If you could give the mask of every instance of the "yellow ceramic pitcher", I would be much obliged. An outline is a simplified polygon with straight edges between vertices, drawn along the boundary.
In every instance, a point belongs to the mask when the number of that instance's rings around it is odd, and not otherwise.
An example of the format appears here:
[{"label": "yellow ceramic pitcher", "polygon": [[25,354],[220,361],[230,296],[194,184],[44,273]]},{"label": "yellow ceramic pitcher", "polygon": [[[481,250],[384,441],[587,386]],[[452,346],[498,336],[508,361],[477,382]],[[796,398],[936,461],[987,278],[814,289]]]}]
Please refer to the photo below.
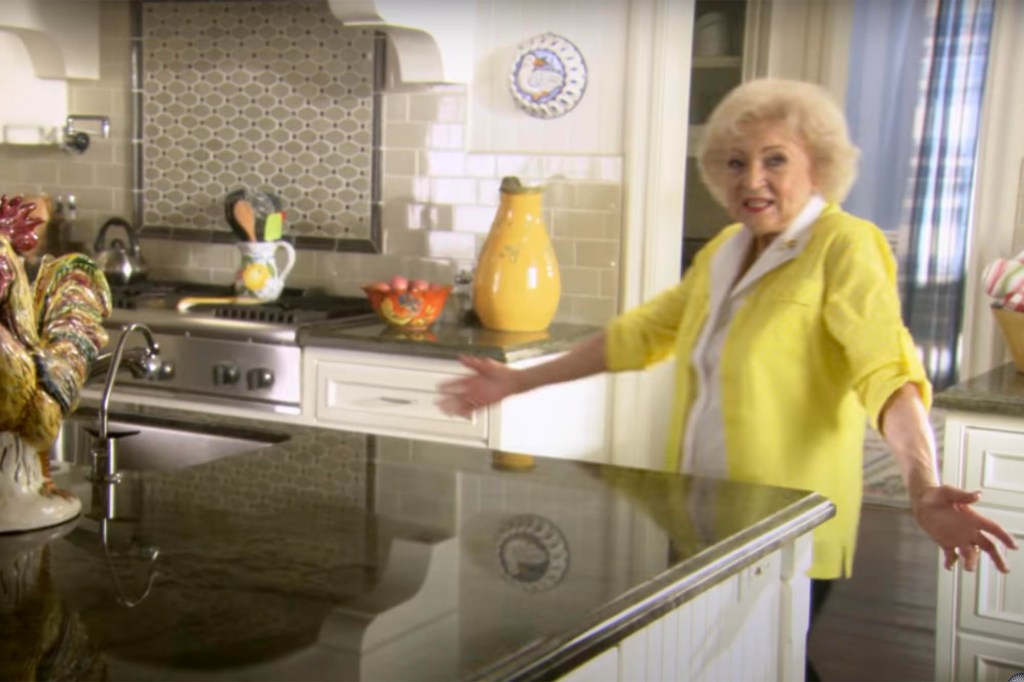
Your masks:
[{"label": "yellow ceramic pitcher", "polygon": [[544,224],[542,212],[542,189],[538,187],[523,187],[517,177],[507,177],[502,180],[500,204],[492,227],[481,252],[474,279],[474,308],[483,325],[494,330],[525,332],[544,330],[549,326],[557,310],[561,291],[560,274],[557,260]]}]

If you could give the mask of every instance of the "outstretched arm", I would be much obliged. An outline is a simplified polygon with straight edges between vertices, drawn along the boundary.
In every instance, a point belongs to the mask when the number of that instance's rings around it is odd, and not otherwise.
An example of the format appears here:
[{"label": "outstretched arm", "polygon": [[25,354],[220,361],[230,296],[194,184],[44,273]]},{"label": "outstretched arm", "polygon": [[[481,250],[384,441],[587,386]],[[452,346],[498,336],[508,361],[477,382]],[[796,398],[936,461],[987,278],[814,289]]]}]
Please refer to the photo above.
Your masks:
[{"label": "outstretched arm", "polygon": [[980,492],[970,492],[948,485],[940,485],[936,464],[936,448],[926,409],[915,386],[908,383],[893,393],[883,409],[880,426],[884,437],[901,468],[903,478],[912,501],[915,520],[942,549],[947,569],[952,568],[959,557],[963,557],[965,570],[972,571],[977,567],[981,551],[989,554],[998,569],[1005,573],[1009,570],[996,539],[1011,549],[1017,548],[1012,536],[996,522],[978,513],[971,506],[980,499]]},{"label": "outstretched arm", "polygon": [[477,410],[498,402],[511,395],[528,391],[546,385],[575,380],[599,373],[606,369],[605,350],[605,334],[602,332],[579,343],[567,353],[553,360],[523,369],[513,369],[504,364],[490,359],[467,356],[460,358],[462,364],[473,371],[472,375],[444,383],[439,387],[444,397],[437,403],[445,413],[467,417]]}]

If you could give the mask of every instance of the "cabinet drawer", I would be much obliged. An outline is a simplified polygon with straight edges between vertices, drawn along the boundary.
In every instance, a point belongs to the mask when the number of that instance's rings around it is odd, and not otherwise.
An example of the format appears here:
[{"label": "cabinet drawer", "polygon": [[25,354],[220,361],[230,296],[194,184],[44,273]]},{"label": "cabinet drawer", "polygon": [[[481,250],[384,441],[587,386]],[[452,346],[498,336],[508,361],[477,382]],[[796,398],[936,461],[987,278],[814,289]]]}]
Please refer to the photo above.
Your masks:
[{"label": "cabinet drawer", "polygon": [[[959,627],[963,630],[987,633],[1015,641],[1024,649],[1024,582],[1019,578],[1024,571],[1024,554],[1020,551],[1009,551],[1004,554],[1010,569],[1010,574],[1001,574],[988,557],[983,555],[976,571],[971,573],[956,568],[959,582]],[[1014,538],[1018,545],[1024,545],[1024,513],[978,505],[977,510],[1003,526]]]},{"label": "cabinet drawer", "polygon": [[964,429],[963,487],[969,490],[983,490],[983,504],[1024,508],[1024,434],[1014,432],[972,427]]},{"label": "cabinet drawer", "polygon": [[439,384],[459,375],[439,372],[321,361],[316,366],[316,420],[351,427],[356,430],[395,435],[454,438],[482,444],[486,442],[488,429],[487,410],[466,418],[445,415],[435,404],[440,396],[436,388]]}]

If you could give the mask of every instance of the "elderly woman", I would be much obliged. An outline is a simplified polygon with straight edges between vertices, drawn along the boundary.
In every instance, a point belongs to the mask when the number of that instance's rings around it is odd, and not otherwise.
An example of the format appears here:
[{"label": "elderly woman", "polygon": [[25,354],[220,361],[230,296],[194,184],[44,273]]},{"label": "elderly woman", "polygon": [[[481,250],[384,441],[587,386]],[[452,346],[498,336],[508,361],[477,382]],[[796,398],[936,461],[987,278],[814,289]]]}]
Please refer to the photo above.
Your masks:
[{"label": "elderly woman", "polygon": [[879,228],[842,210],[839,204],[853,182],[858,151],[850,143],[843,113],[820,87],[796,81],[754,80],[737,87],[719,104],[708,121],[699,155],[702,180],[736,222],[724,228],[699,254],[678,284],[612,321],[604,333],[588,340],[558,360],[519,371],[482,359],[464,358],[474,375],[445,384],[442,409],[462,415],[518,392],[603,371],[636,370],[672,356],[677,360],[674,407],[665,462],[669,470],[813,490],[828,496],[836,505],[836,517],[815,530],[812,577],[819,598],[830,580],[850,575],[860,509],[865,418],[883,435],[900,466],[918,524],[940,545],[948,569],[962,557],[966,570],[974,570],[983,550],[1001,571],[1009,570],[995,540],[1015,548],[1009,533],[971,508],[979,494],[938,484],[935,446],[927,415],[932,390],[901,317],[896,282],[896,264]]}]

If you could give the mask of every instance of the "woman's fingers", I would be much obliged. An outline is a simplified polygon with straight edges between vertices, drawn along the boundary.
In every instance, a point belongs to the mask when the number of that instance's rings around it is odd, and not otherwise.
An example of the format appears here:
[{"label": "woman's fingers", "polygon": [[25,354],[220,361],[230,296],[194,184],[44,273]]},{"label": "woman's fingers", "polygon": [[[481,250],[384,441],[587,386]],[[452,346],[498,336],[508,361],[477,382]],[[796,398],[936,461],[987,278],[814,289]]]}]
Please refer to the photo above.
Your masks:
[{"label": "woman's fingers", "polygon": [[942,549],[944,556],[944,565],[946,569],[951,569],[959,559],[963,558],[963,569],[969,572],[973,572],[977,570],[983,552],[989,555],[993,563],[1000,572],[1009,573],[1009,567],[998,545],[982,533],[974,543]]},{"label": "woman's fingers", "polygon": [[443,396],[436,404],[446,414],[470,418],[474,412],[500,400],[504,393],[501,385],[503,365],[490,359],[470,356],[459,356],[460,363],[468,369],[472,370],[473,374],[448,381],[439,385],[438,390]]},{"label": "woman's fingers", "polygon": [[1003,554],[1000,550],[999,546],[986,536],[982,535],[975,544],[975,553],[979,558],[982,551],[989,555],[992,561],[1000,572],[1005,573],[1009,573],[1009,567]]},{"label": "woman's fingers", "polygon": [[973,504],[980,500],[981,495],[980,491],[967,491],[952,486],[944,485],[939,488],[940,494],[943,500],[948,503],[955,505],[968,505]]},{"label": "woman's fingers", "polygon": [[1018,549],[1017,543],[1011,534],[993,520],[976,512],[972,509],[971,511],[978,515],[979,523],[979,529],[984,532],[992,535],[999,539],[1003,544],[1012,549]]},{"label": "woman's fingers", "polygon": [[461,364],[479,374],[488,374],[493,364],[497,364],[496,361],[486,358],[465,355],[458,358]]},{"label": "woman's fingers", "polygon": [[964,570],[971,572],[975,571],[978,565],[980,554],[980,552],[976,546],[972,545],[968,545],[958,549],[959,554],[963,560],[963,566]]},{"label": "woman's fingers", "polygon": [[957,562],[958,556],[956,548],[942,548],[944,556],[944,567],[948,570],[952,569],[956,562]]}]

